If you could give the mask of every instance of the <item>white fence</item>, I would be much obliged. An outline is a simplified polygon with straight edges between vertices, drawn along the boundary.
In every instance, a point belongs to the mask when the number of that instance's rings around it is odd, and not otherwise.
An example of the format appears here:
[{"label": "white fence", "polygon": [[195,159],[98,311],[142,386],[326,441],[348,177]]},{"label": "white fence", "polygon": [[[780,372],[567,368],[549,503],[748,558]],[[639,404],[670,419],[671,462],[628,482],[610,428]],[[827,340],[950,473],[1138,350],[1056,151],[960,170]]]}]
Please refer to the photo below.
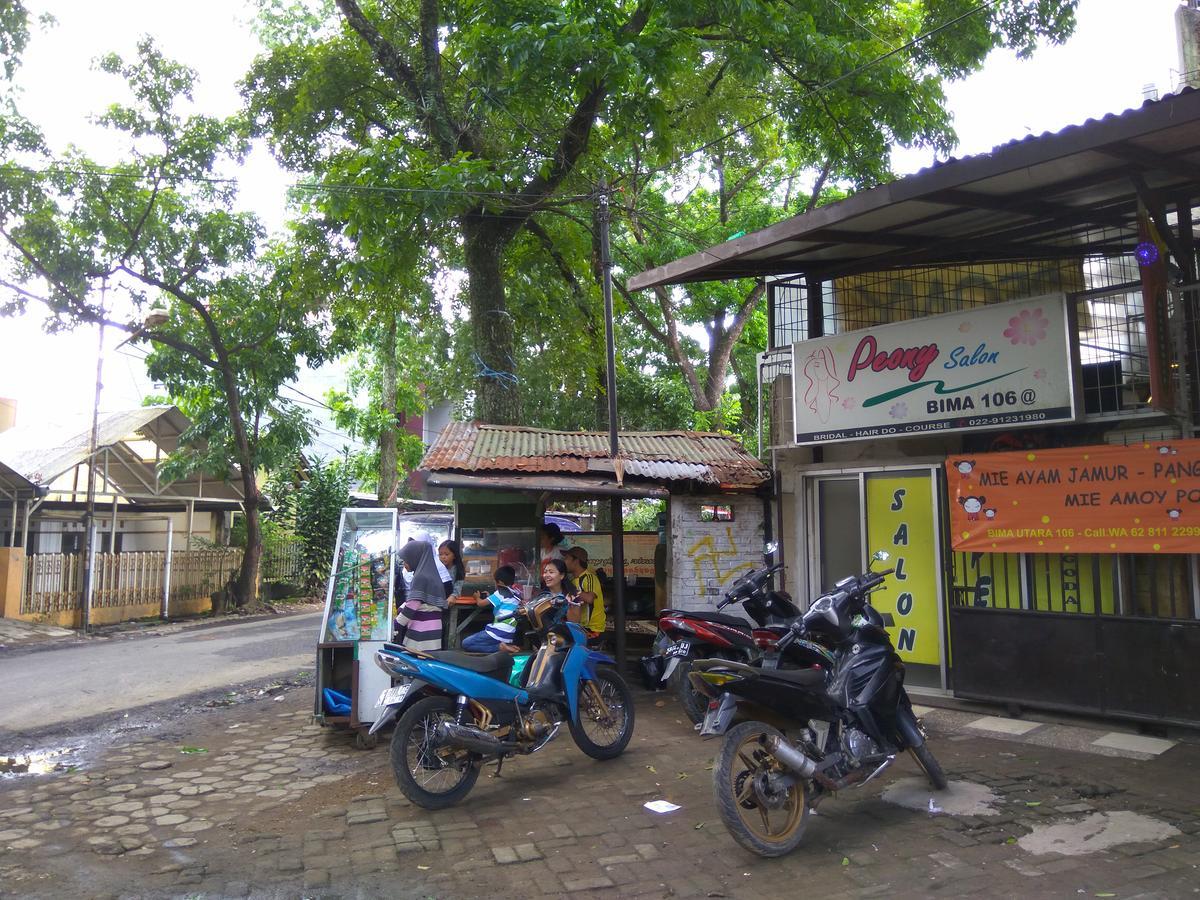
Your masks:
[{"label": "white fence", "polygon": [[[172,551],[168,572],[166,552],[156,551],[94,554],[92,606],[96,608],[162,604],[164,591],[169,589],[170,603],[207,597],[224,586],[235,575],[241,563],[243,551],[237,548]],[[24,587],[21,605],[21,613],[42,614],[79,609],[83,580],[83,554],[33,554],[25,560]]]}]

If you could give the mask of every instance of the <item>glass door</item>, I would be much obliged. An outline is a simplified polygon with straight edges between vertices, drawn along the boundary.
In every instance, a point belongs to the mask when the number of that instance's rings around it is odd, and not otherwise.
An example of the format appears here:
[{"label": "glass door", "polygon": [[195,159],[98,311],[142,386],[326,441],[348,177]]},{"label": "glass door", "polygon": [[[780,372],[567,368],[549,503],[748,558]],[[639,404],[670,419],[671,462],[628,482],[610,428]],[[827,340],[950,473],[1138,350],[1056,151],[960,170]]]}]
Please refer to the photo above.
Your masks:
[{"label": "glass door", "polygon": [[896,625],[889,630],[895,647],[906,665],[908,684],[940,688],[946,687],[945,639],[941,555],[935,481],[931,468],[818,476],[811,477],[810,582],[817,593],[830,589],[839,579],[864,572],[870,555],[881,549],[890,553],[887,565],[897,570],[872,597],[872,604],[878,611],[893,613]]}]

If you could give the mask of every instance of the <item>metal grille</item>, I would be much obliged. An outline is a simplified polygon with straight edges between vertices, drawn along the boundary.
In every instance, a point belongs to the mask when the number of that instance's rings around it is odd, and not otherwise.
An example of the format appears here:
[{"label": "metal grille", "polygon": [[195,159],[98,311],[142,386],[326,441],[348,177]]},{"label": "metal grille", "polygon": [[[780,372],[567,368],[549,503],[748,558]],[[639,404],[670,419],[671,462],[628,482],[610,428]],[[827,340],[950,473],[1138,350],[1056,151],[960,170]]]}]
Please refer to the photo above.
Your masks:
[{"label": "metal grille", "polygon": [[952,555],[952,601],[954,605],[1042,612],[1166,619],[1198,619],[1192,557],[1184,555],[1016,554],[956,553]]}]

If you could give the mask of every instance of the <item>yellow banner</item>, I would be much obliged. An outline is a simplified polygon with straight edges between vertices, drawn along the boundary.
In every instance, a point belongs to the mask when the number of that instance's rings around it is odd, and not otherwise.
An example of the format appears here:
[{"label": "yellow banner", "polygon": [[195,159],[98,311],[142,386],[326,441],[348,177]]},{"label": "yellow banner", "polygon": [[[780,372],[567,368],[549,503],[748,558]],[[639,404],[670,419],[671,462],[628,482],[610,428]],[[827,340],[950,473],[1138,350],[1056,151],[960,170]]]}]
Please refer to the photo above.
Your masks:
[{"label": "yellow banner", "polygon": [[887,564],[897,569],[872,596],[871,603],[881,612],[893,612],[896,624],[890,633],[900,656],[905,662],[939,665],[937,536],[935,532],[931,481],[928,474],[893,475],[882,473],[867,475],[866,490],[868,551],[886,550],[891,556]]}]

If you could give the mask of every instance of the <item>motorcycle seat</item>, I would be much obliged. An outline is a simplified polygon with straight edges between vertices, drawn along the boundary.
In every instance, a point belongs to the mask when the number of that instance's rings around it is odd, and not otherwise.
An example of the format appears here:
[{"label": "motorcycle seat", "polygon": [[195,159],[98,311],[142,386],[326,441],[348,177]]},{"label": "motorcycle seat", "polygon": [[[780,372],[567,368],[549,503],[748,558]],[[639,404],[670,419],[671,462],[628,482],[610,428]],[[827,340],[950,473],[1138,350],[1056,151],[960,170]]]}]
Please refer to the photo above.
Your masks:
[{"label": "motorcycle seat", "polygon": [[770,671],[770,678],[788,681],[800,686],[809,687],[820,687],[824,685],[826,674],[824,670],[817,668],[805,668],[801,669],[776,669]]},{"label": "motorcycle seat", "polygon": [[753,626],[745,619],[719,613],[674,609],[665,609],[659,614],[660,618],[664,616],[682,616],[715,623],[746,630],[750,630]]},{"label": "motorcycle seat", "polygon": [[480,654],[456,651],[444,650],[428,652],[428,656],[438,661],[502,680],[507,680],[513,667],[514,655],[501,651],[489,654]]}]

